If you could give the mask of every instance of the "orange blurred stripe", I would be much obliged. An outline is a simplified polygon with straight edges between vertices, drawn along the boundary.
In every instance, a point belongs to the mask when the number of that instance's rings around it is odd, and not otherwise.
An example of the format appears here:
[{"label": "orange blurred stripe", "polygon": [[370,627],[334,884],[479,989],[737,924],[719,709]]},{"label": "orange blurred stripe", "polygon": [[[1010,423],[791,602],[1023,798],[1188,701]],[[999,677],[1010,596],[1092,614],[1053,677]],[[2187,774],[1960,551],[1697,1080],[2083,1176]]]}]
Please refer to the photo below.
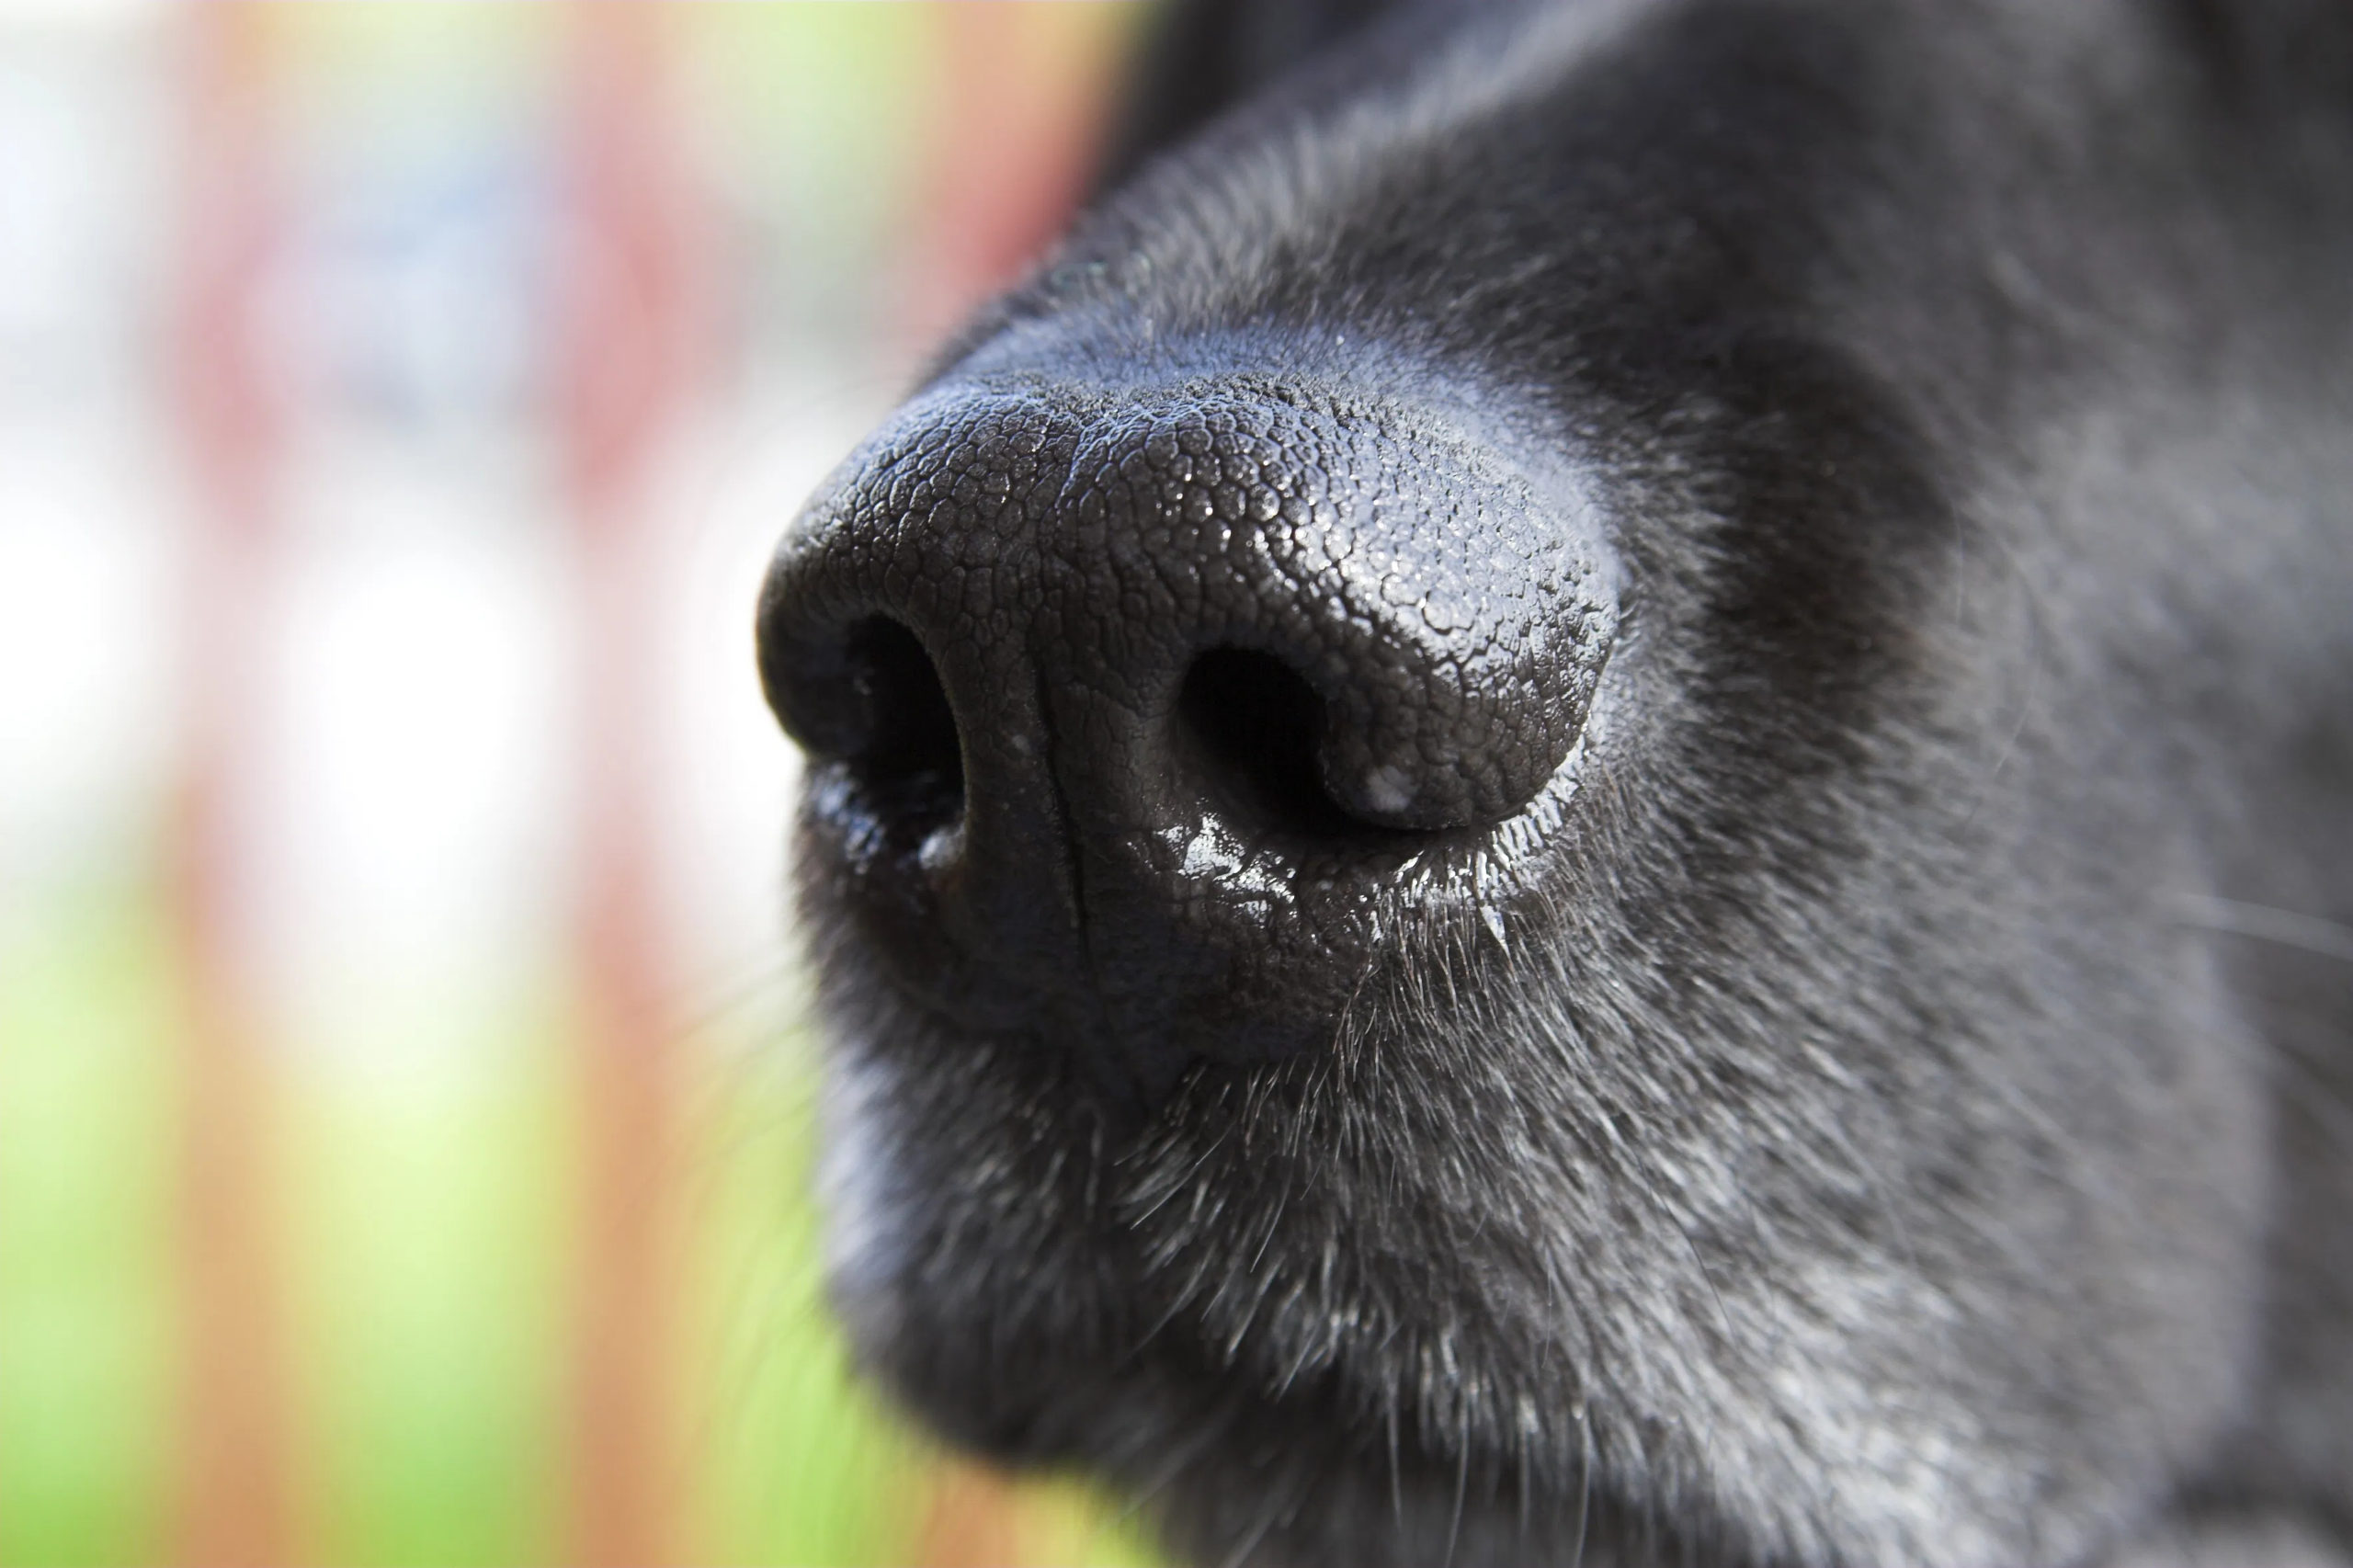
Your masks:
[{"label": "orange blurred stripe", "polygon": [[1009,1568],[1023,1562],[1022,1504],[1012,1483],[996,1471],[962,1460],[941,1460],[913,1559],[916,1568]]},{"label": "orange blurred stripe", "polygon": [[190,457],[197,512],[185,620],[180,771],[168,827],[167,899],[178,963],[184,1069],[181,1256],[183,1396],[176,1560],[262,1568],[289,1559],[288,1434],[281,1280],[264,1204],[272,1131],[258,1004],[236,937],[239,822],[263,660],[260,635],[274,542],[269,489],[278,443],[267,365],[258,342],[258,305],[277,225],[268,181],[267,66],[258,11],[244,4],[192,5],[185,17],[190,97],[174,401]]}]

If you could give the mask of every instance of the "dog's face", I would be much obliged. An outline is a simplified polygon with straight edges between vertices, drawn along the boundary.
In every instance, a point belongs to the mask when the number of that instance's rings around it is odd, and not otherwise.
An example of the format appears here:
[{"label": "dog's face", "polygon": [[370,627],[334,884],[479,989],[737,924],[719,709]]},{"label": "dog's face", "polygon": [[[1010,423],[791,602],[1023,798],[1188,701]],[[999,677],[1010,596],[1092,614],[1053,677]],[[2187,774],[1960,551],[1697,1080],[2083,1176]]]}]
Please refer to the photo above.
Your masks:
[{"label": "dog's face", "polygon": [[2155,440],[2211,437],[2217,394],[2188,369],[2244,347],[2208,314],[2271,251],[2263,210],[2228,211],[2206,151],[2222,132],[2191,28],[2161,7],[1854,4],[1440,5],[1383,19],[1177,146],[1109,196],[813,501],[781,551],[762,608],[762,669],[778,712],[813,755],[796,864],[834,1040],[829,1158],[835,1291],[867,1362],[947,1434],[1011,1460],[1084,1464],[1147,1496],[1208,1559],[1415,1563],[1566,1560],[2072,1562],[2130,1529],[2245,1411],[2268,1179],[2261,1063],[2212,953],[2167,901],[2211,885],[2232,816],[2196,730],[2213,714],[2147,670],[2184,648],[2246,647],[2176,601],[2228,573],[2163,564],[2195,506],[2098,451],[2122,408]]}]

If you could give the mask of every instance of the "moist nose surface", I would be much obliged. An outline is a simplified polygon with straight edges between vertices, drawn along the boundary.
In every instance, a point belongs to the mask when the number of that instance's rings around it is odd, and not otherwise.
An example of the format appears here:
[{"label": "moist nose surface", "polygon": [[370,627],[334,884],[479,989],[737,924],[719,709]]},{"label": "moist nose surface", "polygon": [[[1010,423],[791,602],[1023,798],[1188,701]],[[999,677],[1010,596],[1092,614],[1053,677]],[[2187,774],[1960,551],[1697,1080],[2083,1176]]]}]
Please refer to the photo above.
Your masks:
[{"label": "moist nose surface", "polygon": [[1327,1039],[1352,986],[1360,983],[1402,868],[1512,818],[1555,777],[1575,741],[1616,626],[1596,529],[1574,495],[1546,494],[1491,448],[1423,411],[1332,392],[1211,381],[1120,389],[957,389],[921,398],[843,467],[781,548],[761,604],[762,679],[782,722],[817,758],[809,818],[813,838],[905,985],[972,1028],[1024,1030],[1108,1058],[1138,1080],[1164,1080],[1193,1056],[1255,1060]]}]

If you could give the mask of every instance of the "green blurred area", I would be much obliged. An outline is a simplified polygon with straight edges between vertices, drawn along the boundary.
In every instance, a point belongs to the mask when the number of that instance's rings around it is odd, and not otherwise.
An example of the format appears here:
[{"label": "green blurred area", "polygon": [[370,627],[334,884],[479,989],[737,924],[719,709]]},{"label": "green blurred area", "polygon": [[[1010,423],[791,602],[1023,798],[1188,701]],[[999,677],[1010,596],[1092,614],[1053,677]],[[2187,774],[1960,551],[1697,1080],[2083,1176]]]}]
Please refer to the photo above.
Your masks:
[{"label": "green blurred area", "polygon": [[[453,1032],[487,1069],[453,1085],[376,1092],[348,1074],[288,1072],[271,1108],[278,1235],[294,1339],[296,1483],[302,1560],[351,1565],[522,1563],[559,1558],[576,1176],[572,1066],[558,985],[530,1006],[373,1021],[390,1039],[420,1028]],[[16,934],[0,962],[0,1563],[153,1563],[166,1553],[176,1432],[172,963],[152,898],[114,886]],[[694,1041],[673,1237],[680,1560],[704,1563],[889,1564],[911,1560],[937,1460],[853,1379],[838,1329],[823,1312],[809,1172],[812,1096],[805,1042],[742,1019]],[[1150,1549],[1098,1499],[1050,1483],[1017,1504],[1024,1562],[1146,1563]]]},{"label": "green blurred area", "polygon": [[115,883],[85,890],[10,933],[0,949],[0,1562],[31,1564],[146,1563],[161,1556],[176,1415],[171,1335],[177,1085],[166,994],[157,982],[168,972],[156,904]]}]

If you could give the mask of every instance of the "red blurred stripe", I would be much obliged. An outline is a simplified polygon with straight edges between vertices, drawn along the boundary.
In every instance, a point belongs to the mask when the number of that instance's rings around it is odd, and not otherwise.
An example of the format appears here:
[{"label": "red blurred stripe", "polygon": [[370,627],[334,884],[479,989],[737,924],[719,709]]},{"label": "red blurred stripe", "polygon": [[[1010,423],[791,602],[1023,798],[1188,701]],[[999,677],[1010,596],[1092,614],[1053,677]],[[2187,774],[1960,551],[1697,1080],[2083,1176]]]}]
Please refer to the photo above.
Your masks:
[{"label": "red blurred stripe", "polygon": [[183,1389],[177,1561],[261,1568],[288,1559],[287,1419],[280,1284],[266,1210],[269,1135],[266,1066],[255,987],[236,940],[240,821],[263,667],[262,622],[274,544],[269,489],[279,445],[267,358],[259,340],[259,304],[277,226],[270,186],[266,62],[258,11],[244,4],[192,5],[185,17],[190,98],[173,392],[194,476],[196,509],[184,633],[180,772],[168,830],[168,905],[179,965],[184,1068],[181,1255]]}]

